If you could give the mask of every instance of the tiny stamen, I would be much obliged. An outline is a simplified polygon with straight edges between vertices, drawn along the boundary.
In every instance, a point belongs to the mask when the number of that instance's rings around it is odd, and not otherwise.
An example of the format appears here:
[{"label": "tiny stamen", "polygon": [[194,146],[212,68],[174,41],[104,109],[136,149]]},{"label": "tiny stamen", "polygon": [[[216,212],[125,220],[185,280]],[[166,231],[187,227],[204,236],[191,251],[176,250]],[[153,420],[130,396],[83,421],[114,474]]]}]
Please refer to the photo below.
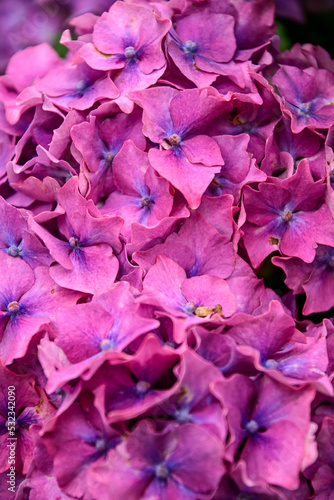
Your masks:
[{"label": "tiny stamen", "polygon": [[305,103],[301,103],[299,106],[299,113],[304,114],[310,113],[309,112],[310,110],[312,105],[311,102],[307,102]]},{"label": "tiny stamen", "polygon": [[169,473],[168,469],[165,464],[159,464],[155,466],[155,473],[156,477],[161,479],[165,479],[168,477]]},{"label": "tiny stamen", "polygon": [[11,245],[7,250],[7,254],[13,257],[16,257],[20,255],[20,251],[21,251],[19,247],[15,245]]},{"label": "tiny stamen", "polygon": [[79,247],[79,239],[75,237],[70,237],[69,242],[70,247],[74,249],[75,248]]},{"label": "tiny stamen", "polygon": [[98,451],[102,451],[106,449],[106,443],[104,439],[102,438],[100,439],[98,439],[95,443],[95,447]]},{"label": "tiny stamen", "polygon": [[169,141],[171,145],[177,145],[181,142],[181,138],[176,134],[172,134],[169,138]]},{"label": "tiny stamen", "polygon": [[7,309],[10,314],[17,314],[20,310],[20,306],[18,302],[17,301],[13,301],[8,304]]},{"label": "tiny stamen", "polygon": [[245,425],[245,429],[251,434],[258,432],[259,428],[259,427],[258,423],[254,420],[252,420],[246,423],[248,424]]},{"label": "tiny stamen", "polygon": [[178,411],[177,409],[174,415],[176,420],[183,423],[191,421],[192,419],[191,415],[189,414],[189,410],[185,408],[179,410]]},{"label": "tiny stamen", "polygon": [[143,196],[140,201],[141,203],[141,207],[143,207],[150,208],[152,204],[155,204],[155,201],[150,198],[152,197],[147,196]]},{"label": "tiny stamen", "polygon": [[136,391],[140,394],[144,394],[148,391],[150,387],[150,383],[146,381],[138,381],[136,385]]},{"label": "tiny stamen", "polygon": [[105,155],[104,157],[106,162],[106,163],[111,164],[113,162],[114,154],[110,151],[108,151]]},{"label": "tiny stamen", "polygon": [[184,51],[187,52],[193,53],[196,52],[198,47],[196,42],[189,40],[185,42],[184,47]]},{"label": "tiny stamen", "polygon": [[265,363],[265,367],[269,369],[277,369],[279,364],[276,360],[272,359],[267,359]]},{"label": "tiny stamen", "polygon": [[190,314],[194,313],[197,308],[196,304],[194,302],[190,301],[191,302],[187,302],[187,304],[185,306],[185,312],[189,314]]},{"label": "tiny stamen", "polygon": [[134,59],[136,56],[136,51],[133,46],[129,46],[125,48],[124,54],[127,59]]},{"label": "tiny stamen", "polygon": [[106,351],[113,348],[114,347],[113,344],[112,340],[108,339],[104,339],[102,340],[101,340],[100,344],[99,344],[102,351]]},{"label": "tiny stamen", "polygon": [[286,222],[292,221],[291,220],[293,216],[293,213],[289,210],[285,210],[283,213],[281,218]]}]

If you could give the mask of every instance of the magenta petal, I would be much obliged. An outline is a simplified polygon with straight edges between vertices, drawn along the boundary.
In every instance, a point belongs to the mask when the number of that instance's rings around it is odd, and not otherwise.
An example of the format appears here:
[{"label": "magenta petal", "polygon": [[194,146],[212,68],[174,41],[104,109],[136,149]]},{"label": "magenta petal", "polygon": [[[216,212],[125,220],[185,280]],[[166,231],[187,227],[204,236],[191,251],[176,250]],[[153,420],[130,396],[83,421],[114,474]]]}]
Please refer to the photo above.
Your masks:
[{"label": "magenta petal", "polygon": [[291,316],[286,313],[281,305],[278,301],[271,301],[268,313],[252,317],[236,326],[232,327],[228,334],[240,345],[252,347],[260,352],[261,362],[265,364],[268,359],[283,347],[289,343],[295,330],[295,323]]},{"label": "magenta petal", "polygon": [[[0,357],[5,365],[10,365],[14,360],[23,357],[26,353],[30,341],[43,325],[47,325],[50,321],[48,317],[23,317],[22,317],[13,322],[8,323],[0,345]],[[13,343],[15,344],[15,348],[13,350]],[[22,334],[24,331],[24,337]]]},{"label": "magenta petal", "polygon": [[178,94],[177,90],[170,87],[154,87],[147,90],[132,93],[131,98],[141,106],[143,107],[143,133],[152,141],[156,143],[160,143],[167,137],[168,131],[173,129],[173,124],[170,112],[170,104],[172,99]]},{"label": "magenta petal", "polygon": [[[207,126],[218,116],[222,113],[225,103],[218,91],[212,87],[202,89],[193,89],[177,93],[170,102],[170,111],[172,120],[176,133],[184,133],[196,135]],[[196,107],[194,104],[196,99]]]},{"label": "magenta petal", "polygon": [[149,159],[152,165],[161,176],[170,181],[173,186],[180,190],[185,197],[191,208],[197,208],[200,204],[202,195],[212,180],[214,176],[220,169],[220,167],[207,167],[201,164],[192,164],[186,157],[184,153],[177,154],[171,149],[164,151],[159,151],[155,149],[149,149]]},{"label": "magenta petal", "polygon": [[51,278],[47,267],[42,266],[35,269],[35,279],[34,283],[28,291],[21,297],[17,297],[17,301],[19,306],[19,311],[11,315],[6,325],[2,340],[0,344],[0,354],[4,362],[8,364],[12,362],[14,358],[19,358],[25,355],[27,348],[32,337],[37,334],[41,327],[48,324],[58,309],[65,308],[75,303],[81,295],[58,287]]},{"label": "magenta petal", "polygon": [[[17,52],[11,59],[6,70],[6,74],[14,78],[18,90],[22,90],[30,86],[37,77],[44,77],[55,65],[59,63],[60,58],[54,49],[47,43],[42,43],[42,44],[24,49]],[[19,75],[17,71],[17,67],[21,68]]]},{"label": "magenta petal", "polygon": [[79,304],[73,308],[67,309],[58,313],[56,318],[57,330],[56,344],[60,346],[72,363],[77,363],[101,352],[101,343],[104,339],[108,339],[108,335],[114,322],[112,316],[96,303],[89,303],[87,304]]},{"label": "magenta petal", "polygon": [[247,462],[247,470],[249,478],[254,481],[261,480],[290,489],[296,489],[299,484],[299,474],[304,453],[305,445],[305,439],[302,433],[294,423],[283,421],[275,423],[268,431],[259,434],[253,438],[249,438],[242,453],[242,459]]},{"label": "magenta petal", "polygon": [[229,317],[234,313],[236,308],[236,302],[235,297],[226,281],[216,277],[204,275],[202,276],[198,276],[185,280],[182,284],[181,289],[184,296],[189,302],[194,302],[197,307],[210,307],[214,308],[218,304],[222,306],[222,315]]},{"label": "magenta petal", "polygon": [[[184,43],[190,40],[197,43],[197,53],[207,59],[219,62],[226,62],[232,59],[236,48],[236,44],[234,36],[234,17],[223,14],[207,14],[204,16],[200,13],[196,13],[184,18],[176,24],[176,30],[181,39]],[[220,36],[224,32],[224,37]]]},{"label": "magenta petal", "polygon": [[[87,476],[87,484],[89,491],[94,498],[99,498],[99,500],[110,500],[110,498],[117,500],[138,500],[138,496],[142,496],[146,488],[150,481],[150,477],[131,467],[120,454],[112,450],[108,456],[108,465],[96,463],[89,467],[89,472]],[[110,480],[111,473],[113,478],[112,483]]]},{"label": "magenta petal", "polygon": [[73,269],[69,270],[57,264],[50,268],[50,274],[57,284],[66,288],[79,291],[86,293],[97,294],[103,293],[109,291],[116,278],[119,266],[117,258],[113,254],[112,248],[109,245],[103,244],[85,247],[74,250],[70,255],[70,259],[73,265]]},{"label": "magenta petal", "polygon": [[0,310],[8,309],[7,308],[8,303],[14,300],[19,300],[23,294],[27,292],[30,289],[34,282],[34,274],[32,270],[25,262],[20,259],[15,259],[0,251],[0,266],[1,272],[0,295]]},{"label": "magenta petal", "polygon": [[43,242],[49,250],[52,257],[66,269],[72,269],[73,265],[69,257],[70,248],[67,242],[59,240],[50,233],[43,227],[41,225],[37,224],[33,217],[28,217],[29,225],[32,230],[36,234],[40,237]]},{"label": "magenta petal", "polygon": [[[134,357],[120,366],[106,367],[96,374],[95,405],[105,412],[110,423],[129,420],[145,413],[157,404],[161,403],[175,392],[178,382],[171,375],[171,368],[178,359],[178,355],[163,347],[155,335],[151,334],[145,339]],[[90,383],[94,385],[94,377]]]},{"label": "magenta petal", "polygon": [[222,446],[220,441],[202,427],[195,424],[184,424],[180,429],[180,442],[178,447],[171,456],[169,460],[173,468],[173,476],[180,482],[182,486],[191,491],[200,495],[207,495],[207,492],[216,488],[224,470],[221,459],[222,455]]},{"label": "magenta petal", "polygon": [[[326,245],[334,246],[334,233],[333,220],[328,207],[324,204],[318,210],[297,214],[295,215],[296,221],[286,232],[282,239],[280,247],[283,253],[290,256],[298,257],[307,262],[312,262],[315,257],[316,251],[316,243],[320,243]],[[307,245],[301,243],[307,241]]]},{"label": "magenta petal", "polygon": [[217,78],[219,75],[214,73],[214,68],[210,67],[210,71],[200,71],[193,59],[189,60],[189,55],[184,53],[184,52],[172,39],[168,44],[168,52],[174,61],[176,65],[188,79],[194,82],[198,88],[202,88],[210,86]]},{"label": "magenta petal", "polygon": [[271,253],[279,249],[279,245],[281,234],[277,232],[272,231],[265,226],[260,227],[253,224],[246,223],[242,229],[244,233],[243,238],[251,263],[254,268],[258,268],[261,263]]},{"label": "magenta petal", "polygon": [[206,166],[219,165],[223,164],[223,159],[221,155],[219,147],[215,140],[207,136],[202,135],[198,135],[198,136],[188,139],[182,142],[182,149],[186,155],[187,159],[192,163],[200,163]]},{"label": "magenta petal", "polygon": [[144,293],[149,295],[161,301],[162,304],[182,311],[187,301],[184,297],[181,291],[181,286],[187,277],[185,272],[177,263],[166,257],[162,256],[158,256],[156,265],[151,268],[144,279]]},{"label": "magenta petal", "polygon": [[139,91],[147,88],[156,83],[158,79],[162,76],[166,68],[166,65],[147,74],[141,72],[139,63],[134,63],[136,64],[128,65],[122,70],[118,74],[114,79],[116,85],[120,92],[120,96],[115,101],[124,113],[131,113],[134,105],[132,100],[128,96],[129,93],[133,91]]},{"label": "magenta petal", "polygon": [[114,325],[110,333],[110,337],[112,340],[111,347],[120,351],[132,342],[136,338],[143,334],[153,330],[159,326],[159,322],[155,319],[145,317],[140,315],[138,311],[139,306],[135,301],[133,294],[130,291],[130,285],[126,281],[115,283],[110,291],[94,297],[93,301],[99,304],[114,317]]}]

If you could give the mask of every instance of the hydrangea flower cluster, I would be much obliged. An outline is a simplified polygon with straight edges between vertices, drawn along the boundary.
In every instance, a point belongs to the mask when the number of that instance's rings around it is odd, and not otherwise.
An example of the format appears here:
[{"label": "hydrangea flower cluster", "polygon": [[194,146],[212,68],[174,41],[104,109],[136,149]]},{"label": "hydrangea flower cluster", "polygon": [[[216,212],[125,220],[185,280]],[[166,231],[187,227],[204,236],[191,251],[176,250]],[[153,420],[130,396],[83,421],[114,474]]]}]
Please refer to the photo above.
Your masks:
[{"label": "hydrangea flower cluster", "polygon": [[[281,53],[274,23],[275,3],[271,0],[117,0],[100,16],[88,13],[71,20],[77,34],[74,40],[67,29],[61,38],[69,53],[63,60],[46,42],[15,53],[0,81],[0,427],[0,498],[6,500],[222,500],[253,498],[264,500],[325,499],[334,497],[334,451],[331,437],[334,431],[334,324],[334,63],[324,49],[306,44]],[[285,290],[267,288],[257,273],[268,259],[285,277]],[[15,431],[8,416],[8,387],[15,387]],[[14,466],[8,460],[10,431],[17,437]],[[306,297],[301,307],[295,296]],[[15,487],[8,486],[14,471]],[[323,313],[320,323],[313,314]]]}]

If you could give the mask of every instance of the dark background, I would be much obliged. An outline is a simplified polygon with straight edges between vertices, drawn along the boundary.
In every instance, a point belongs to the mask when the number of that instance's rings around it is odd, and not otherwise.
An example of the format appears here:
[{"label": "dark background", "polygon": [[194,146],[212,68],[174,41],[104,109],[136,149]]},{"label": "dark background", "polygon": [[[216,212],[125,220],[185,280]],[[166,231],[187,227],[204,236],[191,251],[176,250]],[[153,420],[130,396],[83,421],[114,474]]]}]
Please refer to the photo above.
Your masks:
[{"label": "dark background", "polygon": [[282,39],[282,50],[285,50],[289,48],[295,43],[310,43],[314,45],[319,45],[326,49],[330,54],[333,59],[334,57],[334,11],[330,11],[326,12],[320,13],[305,12],[306,22],[302,24],[281,18],[277,18],[278,32]]}]

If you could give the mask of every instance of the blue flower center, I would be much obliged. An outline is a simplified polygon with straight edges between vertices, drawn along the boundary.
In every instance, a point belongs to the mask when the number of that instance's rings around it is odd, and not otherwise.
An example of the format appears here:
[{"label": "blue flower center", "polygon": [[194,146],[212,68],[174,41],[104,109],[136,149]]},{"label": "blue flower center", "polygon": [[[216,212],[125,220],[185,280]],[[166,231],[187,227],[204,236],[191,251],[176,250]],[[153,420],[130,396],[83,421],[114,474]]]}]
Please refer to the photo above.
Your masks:
[{"label": "blue flower center", "polygon": [[189,40],[185,42],[183,49],[185,52],[194,53],[197,51],[198,46],[196,42]]},{"label": "blue flower center", "polygon": [[102,439],[98,439],[95,443],[95,448],[96,448],[98,452],[102,452],[108,449],[108,444],[105,439],[101,438]]},{"label": "blue flower center", "polygon": [[143,208],[151,208],[152,204],[155,204],[155,201],[149,196],[146,195],[142,197],[140,201],[142,209]]},{"label": "blue flower center", "polygon": [[181,408],[180,410],[176,410],[174,414],[175,419],[179,422],[182,423],[191,421],[192,419],[191,415],[189,414],[189,410],[186,408]]},{"label": "blue flower center", "polygon": [[166,150],[171,149],[169,148],[174,148],[177,150],[182,140],[180,136],[179,135],[174,133],[167,138],[166,138],[162,141],[161,146]]},{"label": "blue flower center", "polygon": [[107,168],[111,166],[113,162],[116,152],[114,151],[108,150],[110,149],[106,147],[102,154],[102,159],[105,161]]},{"label": "blue flower center", "polygon": [[286,207],[283,211],[281,215],[282,220],[286,222],[290,222],[293,217],[293,214],[290,209]]},{"label": "blue flower center", "polygon": [[175,146],[180,144],[181,140],[181,138],[176,134],[172,134],[169,138],[168,140],[171,146]]},{"label": "blue flower center", "polygon": [[301,103],[299,106],[299,112],[303,114],[308,114],[310,111],[312,104],[311,102],[307,102],[305,103]]},{"label": "blue flower center", "polygon": [[129,46],[125,48],[124,54],[127,60],[136,58],[136,51],[133,46]]},{"label": "blue flower center", "polygon": [[7,249],[7,254],[14,257],[21,256],[22,248],[19,248],[21,247],[14,244]]},{"label": "blue flower center", "polygon": [[197,308],[197,306],[194,302],[190,301],[192,302],[187,302],[184,308],[185,312],[188,314],[193,314]]},{"label": "blue flower center", "polygon": [[245,426],[245,430],[246,429],[248,433],[253,434],[257,433],[259,431],[259,427],[258,423],[254,420],[250,420]]},{"label": "blue flower center", "polygon": [[168,469],[165,464],[159,464],[155,466],[155,474],[157,478],[161,479],[165,479],[168,477],[169,473]]},{"label": "blue flower center", "polygon": [[83,95],[88,87],[89,86],[85,80],[80,80],[76,85],[77,93],[81,95]]},{"label": "blue flower center", "polygon": [[106,351],[114,348],[114,342],[110,339],[104,339],[102,340],[101,340],[100,344],[99,344],[102,351]]},{"label": "blue flower center", "polygon": [[75,237],[70,237],[69,242],[70,247],[73,249],[78,248],[79,246],[79,239]]},{"label": "blue flower center", "polygon": [[9,303],[7,307],[7,311],[8,311],[10,315],[14,315],[18,314],[20,310],[20,306],[18,302],[17,301],[13,301]]},{"label": "blue flower center", "polygon": [[265,361],[264,366],[269,369],[277,369],[279,365],[279,364],[276,360],[272,359],[269,359]]},{"label": "blue flower center", "polygon": [[140,381],[138,381],[136,385],[136,389],[137,393],[142,394],[146,394],[150,388],[150,383],[146,381],[142,380]]}]

